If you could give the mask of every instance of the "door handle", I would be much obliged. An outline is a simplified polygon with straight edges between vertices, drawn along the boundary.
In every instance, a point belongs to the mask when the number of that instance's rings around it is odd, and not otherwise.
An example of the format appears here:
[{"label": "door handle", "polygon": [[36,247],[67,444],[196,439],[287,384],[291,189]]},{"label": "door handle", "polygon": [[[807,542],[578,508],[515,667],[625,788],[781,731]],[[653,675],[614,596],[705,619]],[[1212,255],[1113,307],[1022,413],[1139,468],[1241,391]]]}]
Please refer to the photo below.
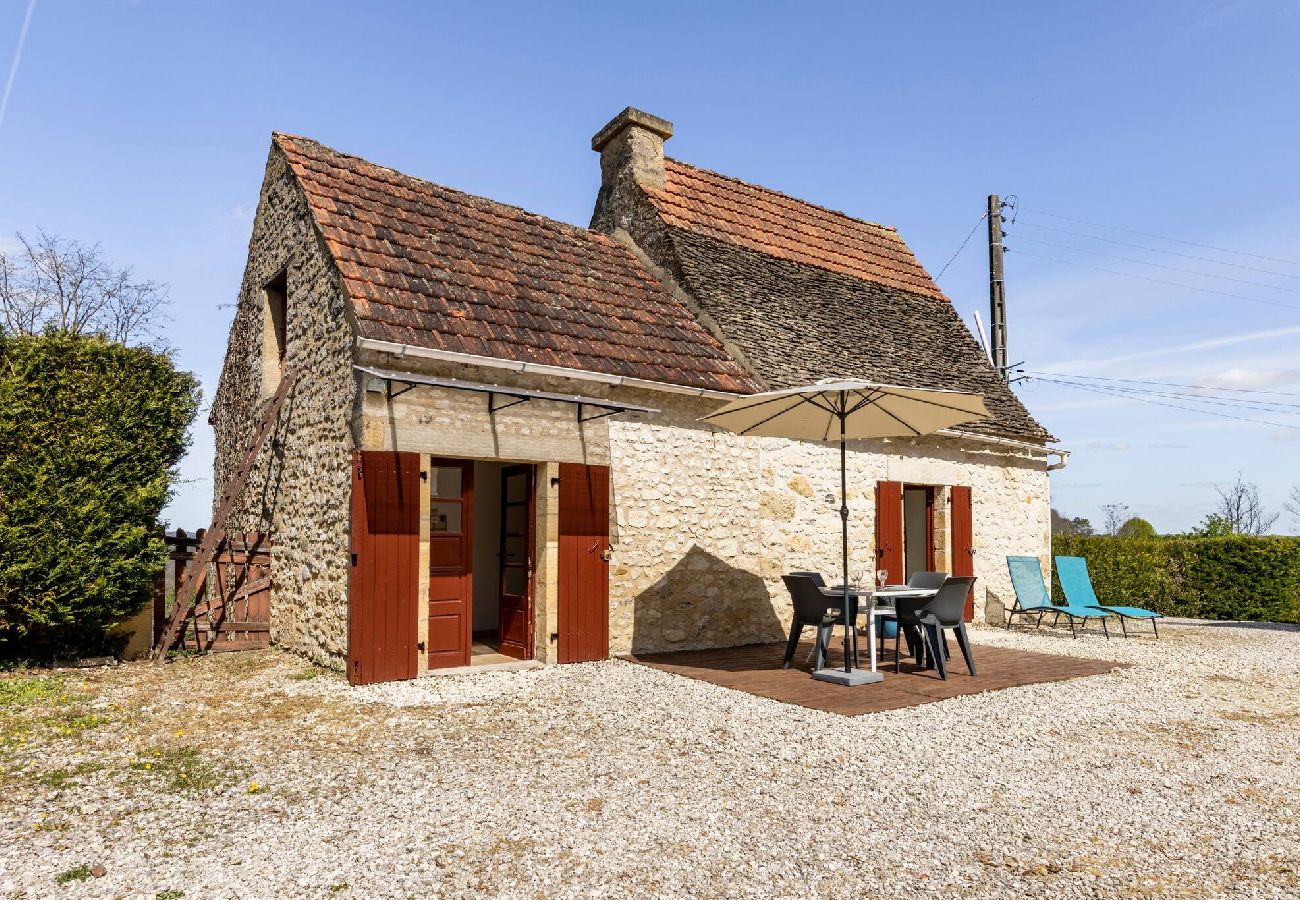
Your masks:
[{"label": "door handle", "polygon": [[589,554],[590,553],[596,552],[599,546],[599,540],[590,546],[588,550]]}]

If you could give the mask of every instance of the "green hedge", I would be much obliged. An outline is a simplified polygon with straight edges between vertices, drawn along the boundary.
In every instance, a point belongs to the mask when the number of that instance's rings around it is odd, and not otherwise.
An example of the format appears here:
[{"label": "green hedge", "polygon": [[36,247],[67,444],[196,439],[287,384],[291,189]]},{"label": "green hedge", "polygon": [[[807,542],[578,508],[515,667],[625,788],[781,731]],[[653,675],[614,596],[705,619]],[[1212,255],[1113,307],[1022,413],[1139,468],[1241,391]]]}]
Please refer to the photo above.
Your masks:
[{"label": "green hedge", "polygon": [[136,613],[148,602],[165,557],[158,518],[167,501],[200,399],[195,376],[176,370],[168,354],[116,344],[100,338],[55,333],[42,336],[0,337],[0,658],[44,659],[94,655],[112,649],[107,630]]},{"label": "green hedge", "polygon": [[[1300,623],[1300,537],[1267,536],[1117,538],[1105,536],[1084,537],[1059,535],[1053,537],[1053,554],[1085,557],[1095,589],[1102,603],[1126,603],[1153,608],[1167,615],[1207,619],[1266,621]],[[1054,576],[1053,593],[1060,599],[1060,587]]]}]

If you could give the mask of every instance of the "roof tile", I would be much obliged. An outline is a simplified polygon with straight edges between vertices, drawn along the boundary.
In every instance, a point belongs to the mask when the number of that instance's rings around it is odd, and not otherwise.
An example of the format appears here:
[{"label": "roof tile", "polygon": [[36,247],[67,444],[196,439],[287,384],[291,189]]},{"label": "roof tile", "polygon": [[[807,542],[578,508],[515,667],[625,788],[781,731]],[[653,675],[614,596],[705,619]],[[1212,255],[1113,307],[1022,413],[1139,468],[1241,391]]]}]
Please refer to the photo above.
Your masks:
[{"label": "roof tile", "polygon": [[894,229],[854,218],[781,193],[668,158],[665,162],[665,186],[645,190],[667,225],[708,235],[761,253],[819,267],[934,298],[946,298]]},{"label": "roof tile", "polygon": [[512,360],[563,366],[714,390],[750,392],[759,388],[746,371],[623,245],[603,235],[397,173],[304,138],[278,134],[273,138],[305,192],[310,210],[339,269],[344,289],[351,296],[362,337]]}]

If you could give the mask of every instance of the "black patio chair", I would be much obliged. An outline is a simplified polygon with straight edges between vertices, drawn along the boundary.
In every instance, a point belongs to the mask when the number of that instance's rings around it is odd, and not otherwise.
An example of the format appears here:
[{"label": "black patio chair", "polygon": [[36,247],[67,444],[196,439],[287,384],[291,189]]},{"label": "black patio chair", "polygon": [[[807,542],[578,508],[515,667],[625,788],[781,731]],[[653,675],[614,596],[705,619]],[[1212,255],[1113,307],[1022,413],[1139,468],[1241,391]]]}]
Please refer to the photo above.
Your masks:
[{"label": "black patio chair", "polygon": [[785,574],[782,578],[791,596],[793,608],[791,629],[782,668],[788,669],[798,645],[804,627],[811,625],[817,628],[814,669],[821,669],[825,661],[826,650],[833,627],[846,624],[842,610],[829,609],[828,599],[817,582],[818,577],[813,574]]},{"label": "black patio chair", "polygon": [[[913,573],[907,582],[907,587],[922,589],[939,589],[949,575],[943,572],[918,571]],[[891,621],[897,623],[896,616],[882,616],[878,619],[879,629],[879,648],[882,654],[885,649],[885,631],[884,624]],[[908,643],[909,654],[915,657],[919,653],[914,645],[912,631],[907,631],[906,636]]]},{"label": "black patio chair", "polygon": [[793,576],[804,576],[812,578],[819,588],[825,587],[827,583],[824,577],[821,573],[812,571],[797,571],[788,573]]},{"label": "black patio chair", "polygon": [[909,578],[907,583],[908,587],[920,589],[939,589],[949,577],[947,573],[943,572],[939,572],[923,571],[924,572],[916,572]]},{"label": "black patio chair", "polygon": [[[918,629],[929,652],[929,657],[942,679],[946,680],[946,630],[954,630],[970,676],[976,676],[977,672],[964,622],[965,600],[975,581],[974,576],[947,577],[934,597],[924,600],[909,600],[902,598],[896,601],[897,613],[900,628],[909,627]],[[899,640],[895,636],[895,671],[899,672]]]}]

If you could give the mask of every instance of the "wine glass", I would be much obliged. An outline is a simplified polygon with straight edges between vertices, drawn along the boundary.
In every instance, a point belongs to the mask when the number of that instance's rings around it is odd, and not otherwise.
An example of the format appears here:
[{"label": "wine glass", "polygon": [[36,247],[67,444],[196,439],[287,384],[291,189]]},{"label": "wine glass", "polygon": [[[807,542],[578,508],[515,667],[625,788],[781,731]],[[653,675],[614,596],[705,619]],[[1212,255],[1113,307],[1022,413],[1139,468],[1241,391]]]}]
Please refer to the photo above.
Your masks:
[{"label": "wine glass", "polygon": [[876,577],[878,588],[882,588],[886,585],[889,572],[883,568],[876,571]]}]

